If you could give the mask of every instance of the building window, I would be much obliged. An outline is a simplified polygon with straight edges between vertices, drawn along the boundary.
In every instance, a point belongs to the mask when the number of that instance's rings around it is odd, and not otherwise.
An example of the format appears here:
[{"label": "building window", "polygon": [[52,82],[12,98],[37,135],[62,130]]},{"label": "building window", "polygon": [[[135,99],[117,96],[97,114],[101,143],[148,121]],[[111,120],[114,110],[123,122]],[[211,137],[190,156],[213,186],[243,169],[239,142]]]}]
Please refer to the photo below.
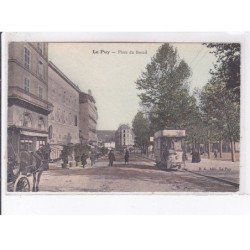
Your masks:
[{"label": "building window", "polygon": [[50,125],[48,131],[49,140],[50,139],[54,138],[53,137],[53,129],[52,125]]},{"label": "building window", "polygon": [[32,125],[32,123],[30,115],[26,113],[25,115],[24,113],[20,121],[20,126],[27,127],[31,127]]},{"label": "building window", "polygon": [[44,48],[44,44],[40,42],[38,42],[38,51],[42,54],[43,54]]},{"label": "building window", "polygon": [[36,150],[37,150],[42,147],[46,144],[45,140],[43,139],[38,138],[38,140],[36,142]]},{"label": "building window", "polygon": [[30,90],[30,86],[29,79],[28,78],[24,78],[24,90],[27,92],[31,91]]},{"label": "building window", "polygon": [[24,51],[24,60],[25,68],[30,69],[30,60],[31,54],[30,50],[28,50],[25,46]]},{"label": "building window", "polygon": [[41,116],[38,120],[38,129],[43,130],[45,129],[45,123],[43,118]]},{"label": "building window", "polygon": [[43,78],[44,76],[44,66],[42,62],[40,60],[38,63],[38,77]]},{"label": "building window", "polygon": [[76,114],[75,116],[75,126],[77,126],[78,125],[77,116]]},{"label": "building window", "polygon": [[38,88],[38,94],[39,98],[41,98],[42,100],[43,96],[43,89],[40,85]]},{"label": "building window", "polygon": [[33,141],[31,140],[25,139],[21,139],[20,142],[20,150],[22,151],[26,151],[30,152],[33,151],[33,145],[32,147]]}]

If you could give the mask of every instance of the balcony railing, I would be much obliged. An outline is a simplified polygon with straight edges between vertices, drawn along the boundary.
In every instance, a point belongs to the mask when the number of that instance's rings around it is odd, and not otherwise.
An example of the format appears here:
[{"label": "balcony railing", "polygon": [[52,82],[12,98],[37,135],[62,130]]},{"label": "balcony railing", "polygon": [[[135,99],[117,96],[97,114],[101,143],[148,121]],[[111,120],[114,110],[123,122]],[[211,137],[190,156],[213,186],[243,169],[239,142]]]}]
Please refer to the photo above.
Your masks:
[{"label": "balcony railing", "polygon": [[44,110],[46,113],[50,113],[53,109],[53,105],[50,103],[29,92],[28,92],[21,88],[17,86],[9,86],[8,91],[8,97],[11,98],[15,98],[25,102],[31,105]]}]

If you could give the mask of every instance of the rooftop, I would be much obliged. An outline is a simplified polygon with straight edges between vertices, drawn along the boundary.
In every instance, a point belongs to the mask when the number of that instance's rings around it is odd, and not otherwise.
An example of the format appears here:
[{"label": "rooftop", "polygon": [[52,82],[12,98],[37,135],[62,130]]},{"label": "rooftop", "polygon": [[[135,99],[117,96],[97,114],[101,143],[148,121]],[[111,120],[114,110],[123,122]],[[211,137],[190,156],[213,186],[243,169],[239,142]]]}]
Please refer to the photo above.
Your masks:
[{"label": "rooftop", "polygon": [[52,69],[59,75],[72,87],[77,91],[80,93],[82,92],[79,87],[68,78],[55,64],[50,61],[49,62],[49,67]]}]

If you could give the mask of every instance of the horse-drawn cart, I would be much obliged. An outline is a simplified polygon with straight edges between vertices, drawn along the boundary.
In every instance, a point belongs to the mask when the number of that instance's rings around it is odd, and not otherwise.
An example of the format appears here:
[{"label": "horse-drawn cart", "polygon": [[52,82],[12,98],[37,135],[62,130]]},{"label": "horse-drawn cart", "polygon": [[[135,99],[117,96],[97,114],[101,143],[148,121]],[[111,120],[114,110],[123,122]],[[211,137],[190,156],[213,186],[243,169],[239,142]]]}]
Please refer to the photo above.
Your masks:
[{"label": "horse-drawn cart", "polygon": [[29,192],[30,190],[30,185],[29,176],[27,175],[22,174],[20,170],[20,163],[18,163],[18,160],[16,155],[12,153],[9,152],[7,174],[7,190],[13,192]]},{"label": "horse-drawn cart", "polygon": [[8,155],[7,178],[7,190],[10,192],[31,192],[31,186],[30,179],[29,177],[33,176],[33,186],[32,191],[39,191],[39,184],[41,175],[44,170],[48,168],[49,156],[50,152],[50,148],[49,144],[44,145],[44,146],[39,148],[37,151],[33,152],[24,151],[20,152],[20,156],[16,154],[12,145],[10,144],[8,147]]}]

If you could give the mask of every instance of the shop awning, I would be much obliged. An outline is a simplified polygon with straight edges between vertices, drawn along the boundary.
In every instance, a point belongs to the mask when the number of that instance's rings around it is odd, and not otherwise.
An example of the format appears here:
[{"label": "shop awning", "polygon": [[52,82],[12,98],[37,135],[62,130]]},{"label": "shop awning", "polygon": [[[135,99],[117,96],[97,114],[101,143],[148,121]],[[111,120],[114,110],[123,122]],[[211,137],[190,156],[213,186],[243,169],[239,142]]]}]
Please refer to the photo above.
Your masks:
[{"label": "shop awning", "polygon": [[21,131],[20,134],[28,136],[32,136],[43,137],[47,138],[48,136],[48,134],[40,133],[29,131]]}]

